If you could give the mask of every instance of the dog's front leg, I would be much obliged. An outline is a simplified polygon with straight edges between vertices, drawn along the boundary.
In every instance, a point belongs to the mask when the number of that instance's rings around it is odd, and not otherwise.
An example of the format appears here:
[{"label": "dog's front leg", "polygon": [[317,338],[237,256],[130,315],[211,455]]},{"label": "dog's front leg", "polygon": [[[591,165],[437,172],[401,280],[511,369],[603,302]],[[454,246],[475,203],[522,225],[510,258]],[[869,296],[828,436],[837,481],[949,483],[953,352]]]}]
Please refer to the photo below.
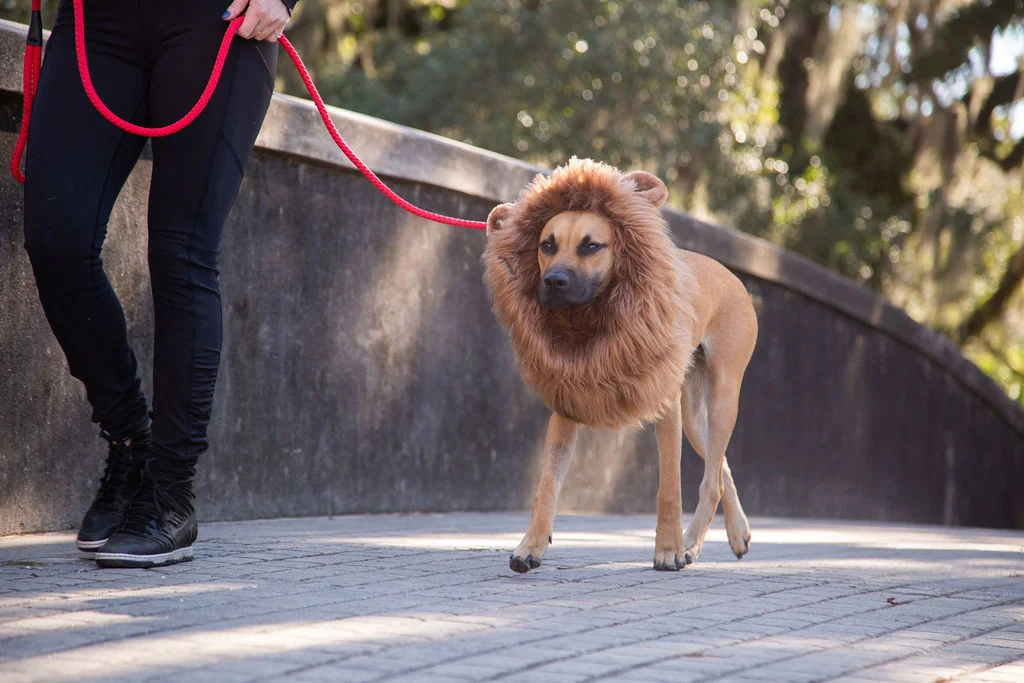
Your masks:
[{"label": "dog's front leg", "polygon": [[681,397],[676,395],[655,427],[659,454],[659,487],[657,497],[657,523],[655,544],[654,565],[655,570],[676,571],[686,565],[683,537],[680,470],[682,431]]},{"label": "dog's front leg", "polygon": [[524,573],[539,566],[545,551],[551,541],[552,528],[557,505],[557,497],[575,450],[578,424],[553,412],[549,422],[545,446],[543,467],[533,506],[530,524],[522,541],[509,560],[510,568],[519,573]]}]

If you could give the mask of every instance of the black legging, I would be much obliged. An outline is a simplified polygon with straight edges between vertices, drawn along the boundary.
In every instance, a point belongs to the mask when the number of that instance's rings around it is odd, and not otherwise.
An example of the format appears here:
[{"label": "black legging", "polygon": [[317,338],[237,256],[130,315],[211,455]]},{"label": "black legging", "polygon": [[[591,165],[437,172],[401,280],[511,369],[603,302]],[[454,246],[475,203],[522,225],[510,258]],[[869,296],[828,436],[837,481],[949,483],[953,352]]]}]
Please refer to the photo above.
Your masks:
[{"label": "black legging", "polygon": [[[149,262],[155,314],[153,396],[153,448],[159,462],[174,470],[193,469],[198,456],[208,447],[206,435],[220,354],[222,329],[217,260],[222,229],[273,93],[277,45],[235,38],[217,91],[199,118],[179,134],[152,140],[152,176],[148,206]],[[45,314],[66,356],[71,374],[84,383],[96,423],[116,438],[145,424],[148,413],[121,306],[102,268],[101,249],[113,203],[143,149],[145,139],[122,132],[101,118],[86,98],[76,66],[71,1],[63,1],[45,55],[27,149],[25,199],[25,241]],[[169,3],[132,0],[91,0],[85,2],[87,51],[93,81],[100,96],[116,114],[139,125],[160,126],[176,121],[192,106],[206,83],[227,23],[220,18],[228,0],[175,0]]]}]

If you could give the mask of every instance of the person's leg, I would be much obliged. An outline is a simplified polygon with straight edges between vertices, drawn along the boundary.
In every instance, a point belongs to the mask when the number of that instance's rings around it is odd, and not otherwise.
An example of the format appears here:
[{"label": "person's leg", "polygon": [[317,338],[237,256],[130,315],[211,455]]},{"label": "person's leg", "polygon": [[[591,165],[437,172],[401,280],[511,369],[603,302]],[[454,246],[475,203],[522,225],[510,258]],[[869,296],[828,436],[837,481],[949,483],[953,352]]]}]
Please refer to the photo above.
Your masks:
[{"label": "person's leg", "polygon": [[[43,64],[27,148],[25,198],[25,244],[33,269],[43,310],[65,355],[72,375],[84,383],[94,422],[98,422],[112,447],[100,490],[81,527],[78,542],[83,551],[98,548],[121,521],[130,474],[129,444],[134,442],[134,450],[144,448],[148,421],[147,403],[140,386],[135,355],[130,347],[122,307],[104,272],[101,253],[111,207],[146,142],[110,126],[90,105],[81,86],[76,63],[70,1],[61,5]],[[89,4],[87,20],[87,46],[93,78],[99,93],[114,111],[133,120],[145,120],[148,98],[146,76],[134,31],[134,2],[106,0]]]},{"label": "person's leg", "polygon": [[[96,559],[103,566],[152,566],[191,559],[191,545],[196,535],[192,485],[197,459],[207,448],[206,428],[210,417],[221,346],[221,311],[217,260],[222,229],[241,182],[243,172],[271,98],[277,46],[235,38],[220,83],[207,108],[193,124],[174,136],[153,141],[154,164],[149,207],[150,238],[149,259],[155,310],[153,457],[148,466],[155,504],[134,505],[125,531],[114,536]],[[217,8],[204,0],[184,0],[175,5],[174,17],[161,16],[162,43],[152,72],[151,103],[153,125],[164,125],[178,118],[190,108],[204,86],[225,27]]]},{"label": "person's leg", "polygon": [[[43,309],[65,354],[72,375],[84,383],[93,411],[93,420],[116,436],[147,421],[147,405],[140,386],[135,357],[129,344],[123,310],[103,270],[101,251],[112,206],[146,141],[120,131],[102,119],[89,102],[80,83],[75,56],[70,3],[63,3],[47,47],[27,145],[25,199],[25,244],[33,268]],[[123,116],[139,120],[145,117],[148,95],[144,67],[134,57],[130,43],[120,36],[129,20],[116,7],[134,2],[91,2],[87,19],[87,46],[94,83],[109,107]]]},{"label": "person's leg", "polygon": [[[276,45],[235,38],[217,93],[201,117],[191,126],[174,137],[153,141],[154,167],[149,209],[149,256],[156,320],[154,359],[154,452],[160,461],[182,473],[191,474],[199,456],[208,449],[206,430],[210,416],[221,347],[221,307],[218,264],[219,246],[224,223],[237,194],[246,166],[273,92]],[[196,20],[201,24],[172,43],[153,70],[152,98],[154,115],[170,120],[180,115],[199,96],[225,25],[214,7],[203,1],[196,3],[206,9]]]}]

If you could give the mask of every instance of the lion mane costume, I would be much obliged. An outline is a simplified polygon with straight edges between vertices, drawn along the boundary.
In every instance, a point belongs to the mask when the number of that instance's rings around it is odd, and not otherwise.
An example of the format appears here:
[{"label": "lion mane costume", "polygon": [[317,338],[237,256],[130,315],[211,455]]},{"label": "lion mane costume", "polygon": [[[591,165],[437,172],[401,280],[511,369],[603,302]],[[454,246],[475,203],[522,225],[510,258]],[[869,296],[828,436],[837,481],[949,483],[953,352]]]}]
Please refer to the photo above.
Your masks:
[{"label": "lion mane costume", "polygon": [[[553,412],[590,427],[611,428],[640,425],[656,420],[680,389],[698,340],[693,338],[695,319],[691,298],[697,284],[680,258],[657,204],[638,190],[636,182],[610,165],[575,157],[548,176],[538,174],[513,203],[497,206],[488,218],[488,242],[483,255],[484,279],[492,294],[494,315],[509,333],[520,375]],[[547,221],[564,211],[590,211],[606,218],[613,228],[614,267],[606,289],[588,303],[566,308],[545,307],[538,302],[537,291],[541,274],[538,260],[539,238]]]}]

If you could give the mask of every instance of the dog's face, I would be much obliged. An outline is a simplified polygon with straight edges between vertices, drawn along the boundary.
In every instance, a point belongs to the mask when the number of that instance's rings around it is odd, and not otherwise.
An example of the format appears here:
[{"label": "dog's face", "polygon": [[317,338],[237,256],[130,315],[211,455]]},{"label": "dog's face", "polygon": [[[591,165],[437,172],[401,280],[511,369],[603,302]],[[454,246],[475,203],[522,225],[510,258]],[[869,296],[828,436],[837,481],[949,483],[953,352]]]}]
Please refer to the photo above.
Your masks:
[{"label": "dog's face", "polygon": [[[529,282],[529,288],[536,287],[537,299],[542,306],[561,307],[582,305],[595,299],[610,284],[615,266],[615,251],[612,243],[616,233],[609,219],[594,211],[567,210],[556,214],[543,226],[539,241],[537,256],[541,280],[535,285]],[[515,203],[504,203],[493,208],[487,218],[488,251],[496,234],[500,245],[492,254],[494,264],[503,266],[502,272],[513,280],[518,277],[514,260],[529,257],[529,251],[519,251],[517,234],[524,230],[534,231],[536,223],[530,223],[531,212],[543,205],[545,217],[550,204],[538,198],[548,186],[536,179],[535,186],[528,188],[527,197],[519,200],[527,209],[523,215]],[[650,210],[655,211],[665,203],[668,194],[665,184],[652,174],[642,171],[634,171],[618,178],[623,190],[634,193],[651,205]],[[562,178],[554,191],[574,195],[582,191]],[[574,178],[582,181],[581,170]],[[506,230],[511,230],[513,238],[509,239]]]},{"label": "dog's face", "polygon": [[540,236],[538,255],[541,276],[537,292],[538,300],[542,305],[555,307],[585,304],[601,293],[608,284],[614,263],[613,236],[612,226],[606,218],[590,211],[567,211],[558,214],[546,223]]}]

